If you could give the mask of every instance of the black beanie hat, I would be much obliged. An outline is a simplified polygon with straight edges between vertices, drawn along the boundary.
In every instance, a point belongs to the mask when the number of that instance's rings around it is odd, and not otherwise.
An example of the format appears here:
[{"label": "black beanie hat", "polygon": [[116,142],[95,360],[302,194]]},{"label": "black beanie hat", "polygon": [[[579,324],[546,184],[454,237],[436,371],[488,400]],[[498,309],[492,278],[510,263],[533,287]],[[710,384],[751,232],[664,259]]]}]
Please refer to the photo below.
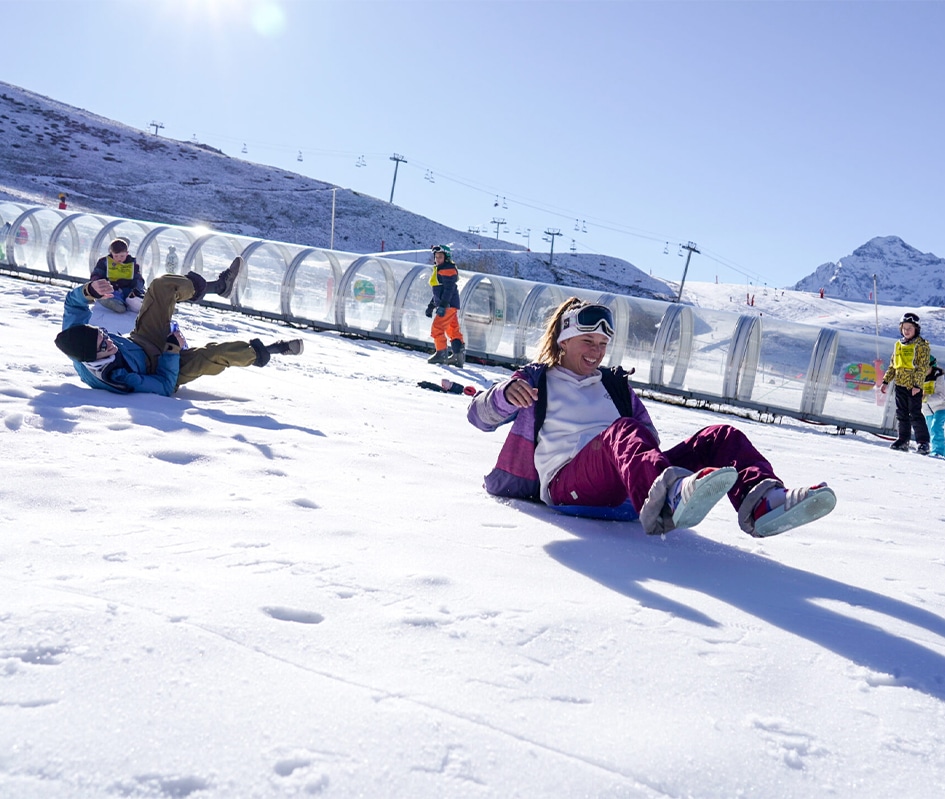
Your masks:
[{"label": "black beanie hat", "polygon": [[71,359],[82,361],[94,361],[99,357],[98,348],[98,337],[100,328],[89,325],[80,325],[71,327],[60,332],[55,339],[56,346]]}]

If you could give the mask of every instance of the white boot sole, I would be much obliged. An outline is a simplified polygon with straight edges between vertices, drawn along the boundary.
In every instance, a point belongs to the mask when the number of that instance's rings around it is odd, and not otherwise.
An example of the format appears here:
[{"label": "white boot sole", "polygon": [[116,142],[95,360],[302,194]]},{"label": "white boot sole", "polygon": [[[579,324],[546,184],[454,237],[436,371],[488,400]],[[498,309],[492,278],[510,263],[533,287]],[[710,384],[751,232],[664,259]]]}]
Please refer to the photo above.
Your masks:
[{"label": "white boot sole", "polygon": [[710,511],[732,487],[737,479],[737,470],[733,467],[722,467],[697,481],[693,492],[687,501],[680,503],[673,515],[674,526],[678,528],[688,528],[697,525],[707,516]]},{"label": "white boot sole", "polygon": [[783,506],[776,508],[763,516],[755,522],[753,537],[769,537],[809,523],[821,518],[832,512],[836,505],[836,496],[829,486],[812,492],[803,500],[788,510]]}]

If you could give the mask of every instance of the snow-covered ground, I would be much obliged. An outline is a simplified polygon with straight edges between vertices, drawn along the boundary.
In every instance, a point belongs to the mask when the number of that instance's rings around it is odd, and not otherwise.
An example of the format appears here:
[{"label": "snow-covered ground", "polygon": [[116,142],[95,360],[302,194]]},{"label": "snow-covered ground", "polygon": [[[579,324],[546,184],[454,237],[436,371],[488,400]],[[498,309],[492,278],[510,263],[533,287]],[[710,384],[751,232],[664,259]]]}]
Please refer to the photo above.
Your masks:
[{"label": "snow-covered ground", "polygon": [[[416,381],[452,376],[481,387],[508,373],[474,365],[460,372],[426,365],[423,355],[367,341],[304,330],[305,355],[199,380],[172,397],[111,395],[86,388],[54,345],[65,288],[0,277],[0,418],[4,464],[0,497],[0,796],[21,799],[128,797],[211,798],[308,796],[433,797],[938,797],[945,781],[945,591],[940,488],[945,462],[888,451],[886,442],[867,436],[838,436],[801,424],[768,425],[650,402],[650,411],[668,443],[722,418],[745,429],[791,486],[828,479],[840,498],[832,517],[765,542],[745,537],[726,503],[696,529],[647,538],[637,525],[564,518],[536,505],[495,501],[480,488],[505,434],[485,435],[466,424],[464,398],[422,390]],[[178,316],[191,340],[286,336],[285,328],[211,309],[187,307]]]}]

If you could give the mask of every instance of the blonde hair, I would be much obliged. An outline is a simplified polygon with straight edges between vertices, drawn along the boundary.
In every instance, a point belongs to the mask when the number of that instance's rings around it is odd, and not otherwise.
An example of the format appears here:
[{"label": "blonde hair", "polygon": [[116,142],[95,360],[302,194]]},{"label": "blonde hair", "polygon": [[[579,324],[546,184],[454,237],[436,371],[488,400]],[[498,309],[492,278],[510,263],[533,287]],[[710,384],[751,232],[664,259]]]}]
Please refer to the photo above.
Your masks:
[{"label": "blonde hair", "polygon": [[574,308],[582,307],[588,303],[576,297],[571,297],[556,308],[549,320],[546,330],[539,344],[539,349],[537,357],[537,361],[550,367],[559,365],[562,353],[561,347],[557,340],[561,330],[561,320],[565,313]]}]

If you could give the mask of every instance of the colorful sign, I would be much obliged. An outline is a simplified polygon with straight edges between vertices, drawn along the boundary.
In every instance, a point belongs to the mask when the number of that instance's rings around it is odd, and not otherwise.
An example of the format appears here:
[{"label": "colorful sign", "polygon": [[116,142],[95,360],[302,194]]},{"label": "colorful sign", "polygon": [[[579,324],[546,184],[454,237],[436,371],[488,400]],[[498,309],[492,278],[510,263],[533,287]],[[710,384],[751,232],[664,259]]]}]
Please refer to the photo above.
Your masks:
[{"label": "colorful sign", "polygon": [[355,281],[353,288],[353,294],[355,301],[363,303],[373,302],[375,298],[376,292],[375,285],[373,281],[366,279],[360,279]]},{"label": "colorful sign", "polygon": [[874,389],[876,382],[876,369],[873,364],[865,363],[851,363],[844,367],[842,378],[847,389],[859,391],[865,391]]}]

